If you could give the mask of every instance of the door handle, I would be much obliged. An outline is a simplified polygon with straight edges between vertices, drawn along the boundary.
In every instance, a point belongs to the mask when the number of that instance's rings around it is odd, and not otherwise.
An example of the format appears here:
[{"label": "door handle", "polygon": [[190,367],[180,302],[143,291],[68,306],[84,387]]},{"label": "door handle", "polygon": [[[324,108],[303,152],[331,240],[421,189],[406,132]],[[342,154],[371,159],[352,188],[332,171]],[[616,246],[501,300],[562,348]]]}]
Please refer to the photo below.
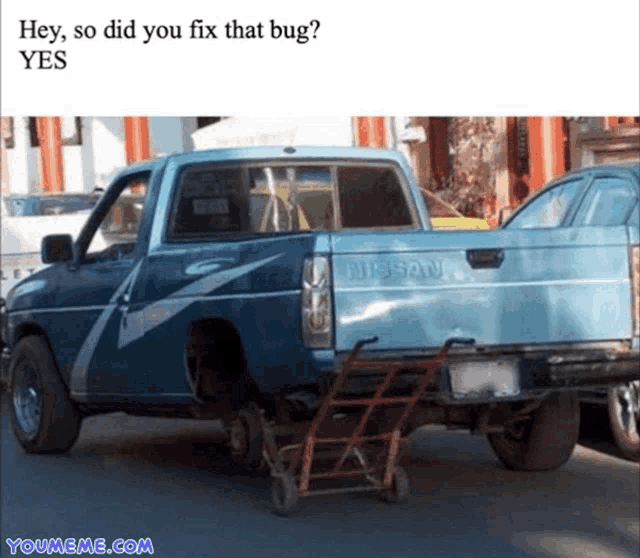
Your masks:
[{"label": "door handle", "polygon": [[496,269],[500,267],[504,261],[505,253],[504,249],[474,249],[466,251],[466,258],[470,266],[474,269]]}]

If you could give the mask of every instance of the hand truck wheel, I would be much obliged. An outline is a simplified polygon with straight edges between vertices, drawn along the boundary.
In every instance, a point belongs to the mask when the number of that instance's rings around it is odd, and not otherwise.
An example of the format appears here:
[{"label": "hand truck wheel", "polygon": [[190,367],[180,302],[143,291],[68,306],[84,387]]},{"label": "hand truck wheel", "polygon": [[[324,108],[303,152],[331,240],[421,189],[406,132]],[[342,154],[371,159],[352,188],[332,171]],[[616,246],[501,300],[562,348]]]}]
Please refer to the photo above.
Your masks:
[{"label": "hand truck wheel", "polygon": [[263,458],[263,437],[261,429],[260,416],[260,412],[258,408],[252,406],[239,411],[232,421],[230,438],[231,454],[234,461],[239,465],[256,469],[260,469]]},{"label": "hand truck wheel", "polygon": [[271,490],[271,494],[273,507],[275,513],[282,516],[286,516],[293,512],[297,505],[298,499],[298,491],[295,479],[290,473],[286,473],[273,478]]},{"label": "hand truck wheel", "polygon": [[408,499],[410,490],[410,485],[408,476],[405,470],[400,466],[396,466],[393,478],[392,488],[384,491],[382,494],[384,499],[388,502],[393,503],[403,503]]}]

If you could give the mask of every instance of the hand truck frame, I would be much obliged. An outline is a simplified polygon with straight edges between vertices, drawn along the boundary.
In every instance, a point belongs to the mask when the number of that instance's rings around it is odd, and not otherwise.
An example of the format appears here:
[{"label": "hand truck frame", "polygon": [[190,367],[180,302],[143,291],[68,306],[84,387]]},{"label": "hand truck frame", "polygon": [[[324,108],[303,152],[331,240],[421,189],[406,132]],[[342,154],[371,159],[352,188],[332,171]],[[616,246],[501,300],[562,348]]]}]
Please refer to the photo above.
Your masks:
[{"label": "hand truck frame", "polygon": [[[358,341],[333,382],[328,393],[303,436],[298,436],[298,442],[278,447],[274,430],[275,425],[260,414],[260,422],[263,440],[263,456],[272,476],[272,500],[275,512],[286,516],[294,510],[300,497],[353,492],[378,491],[390,502],[404,501],[409,496],[409,480],[405,471],[398,464],[405,441],[402,437],[402,431],[417,401],[424,396],[426,390],[437,382],[447,362],[449,350],[454,344],[474,345],[475,339],[449,338],[435,357],[425,362],[408,362],[404,360],[359,359],[359,353],[364,346],[376,342],[378,337]],[[318,434],[322,426],[331,420],[330,411],[336,408],[360,408],[361,415],[352,431],[346,435],[323,437]],[[372,397],[350,397],[344,393],[348,386],[348,380],[364,372],[382,373],[383,377]],[[399,405],[402,411],[392,427],[383,432],[370,435],[363,433],[375,410],[393,407],[398,411]],[[398,396],[388,393],[394,379],[401,370],[421,373],[421,379],[411,388],[411,394]],[[367,483],[357,486],[312,490],[311,481],[363,477]],[[371,463],[363,449],[363,444],[384,443],[384,463],[376,465]],[[327,457],[326,452],[318,452],[318,446],[336,448],[328,453],[333,465],[321,472],[313,472],[314,462]],[[344,469],[349,460],[352,469]]]}]

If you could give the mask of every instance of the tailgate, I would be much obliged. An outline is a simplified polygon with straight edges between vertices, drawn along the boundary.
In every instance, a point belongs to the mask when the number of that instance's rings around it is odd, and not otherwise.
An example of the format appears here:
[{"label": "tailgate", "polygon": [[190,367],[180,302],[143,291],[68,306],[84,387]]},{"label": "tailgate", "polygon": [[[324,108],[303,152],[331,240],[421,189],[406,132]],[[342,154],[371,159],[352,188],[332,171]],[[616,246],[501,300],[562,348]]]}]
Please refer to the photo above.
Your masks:
[{"label": "tailgate", "polygon": [[630,292],[627,231],[623,226],[605,229],[597,228],[515,231],[451,232],[340,233],[332,235],[332,262],[336,318],[336,350],[349,350],[360,339],[376,335],[380,338],[374,349],[410,350],[440,347],[450,337],[473,337],[479,345],[525,345],[564,342],[630,339],[631,335]]}]

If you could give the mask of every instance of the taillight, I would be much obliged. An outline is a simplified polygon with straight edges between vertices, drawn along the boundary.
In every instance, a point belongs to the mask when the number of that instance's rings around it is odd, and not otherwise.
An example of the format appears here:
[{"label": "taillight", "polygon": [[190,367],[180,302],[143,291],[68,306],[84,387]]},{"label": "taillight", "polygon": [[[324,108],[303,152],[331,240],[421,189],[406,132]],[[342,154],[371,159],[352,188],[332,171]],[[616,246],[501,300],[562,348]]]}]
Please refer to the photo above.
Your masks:
[{"label": "taillight", "polygon": [[633,336],[640,336],[640,246],[632,246],[630,252],[630,261],[631,271],[630,276],[631,282],[633,317]]},{"label": "taillight", "polygon": [[331,347],[333,334],[333,312],[330,265],[327,256],[314,256],[304,260],[302,295],[302,331],[303,343],[307,348],[318,349]]}]

